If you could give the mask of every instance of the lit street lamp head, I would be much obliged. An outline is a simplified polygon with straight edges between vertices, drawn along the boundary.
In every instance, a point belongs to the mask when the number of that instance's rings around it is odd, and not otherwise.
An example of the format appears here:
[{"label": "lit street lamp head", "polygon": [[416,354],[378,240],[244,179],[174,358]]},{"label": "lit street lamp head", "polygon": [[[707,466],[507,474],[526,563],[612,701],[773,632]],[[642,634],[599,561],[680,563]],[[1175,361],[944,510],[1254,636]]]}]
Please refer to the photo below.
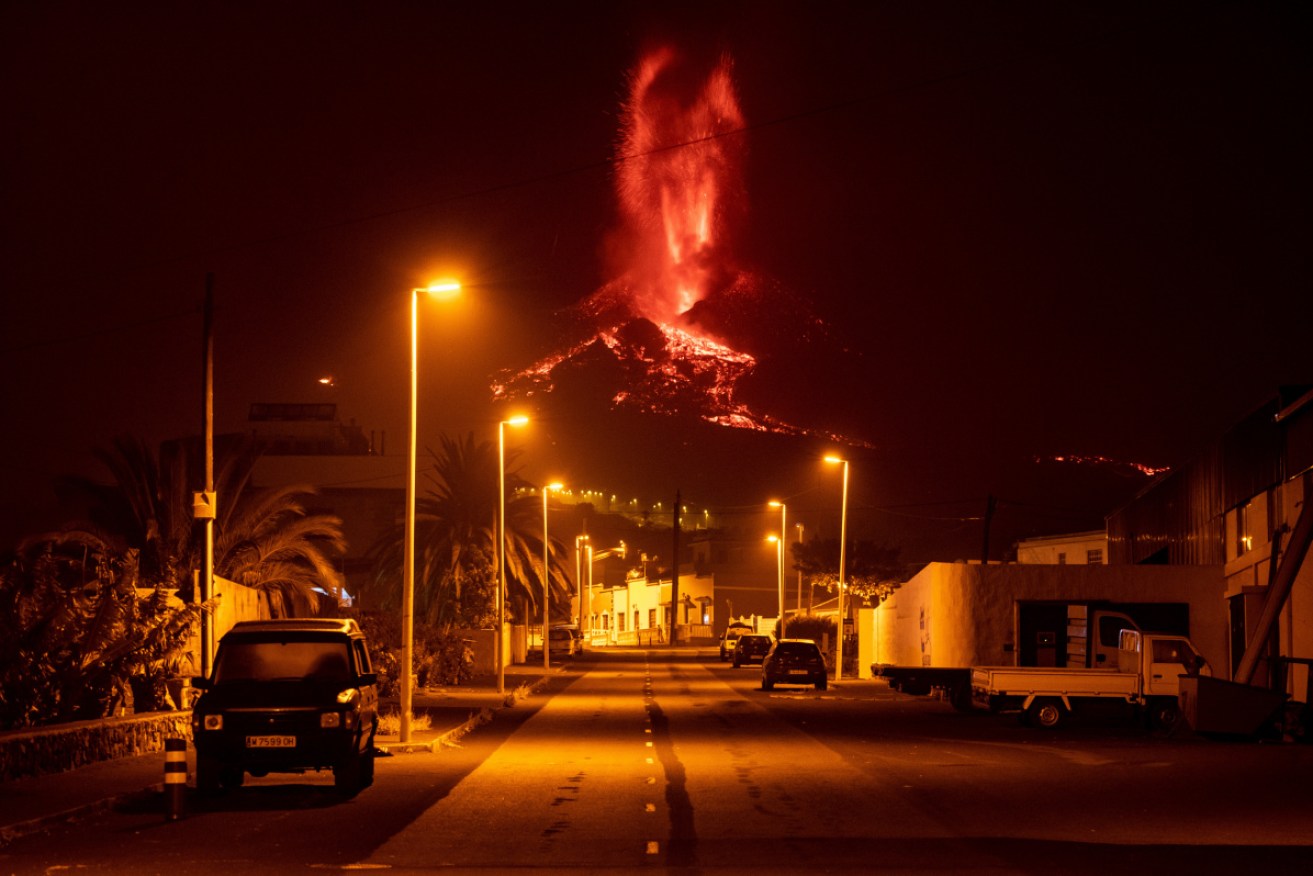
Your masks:
[{"label": "lit street lamp head", "polygon": [[412,290],[416,294],[423,292],[434,296],[442,300],[449,300],[456,297],[462,288],[460,283],[456,281],[439,281],[432,283],[426,287],[418,287]]}]

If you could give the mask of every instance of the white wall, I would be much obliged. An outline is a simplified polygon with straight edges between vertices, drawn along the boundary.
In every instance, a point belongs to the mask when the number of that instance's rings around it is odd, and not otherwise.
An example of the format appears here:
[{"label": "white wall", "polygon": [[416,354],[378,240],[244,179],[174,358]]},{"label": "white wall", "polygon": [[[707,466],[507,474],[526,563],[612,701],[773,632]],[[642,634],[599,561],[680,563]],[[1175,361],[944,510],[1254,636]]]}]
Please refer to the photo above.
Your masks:
[{"label": "white wall", "polygon": [[1225,674],[1227,626],[1222,568],[1216,567],[1102,565],[994,565],[931,563],[879,606],[868,633],[876,640],[866,645],[876,662],[904,665],[955,666],[1016,664],[1016,615],[1018,602],[1105,601],[1128,603],[1176,602],[1189,604],[1191,638],[1220,675]]}]

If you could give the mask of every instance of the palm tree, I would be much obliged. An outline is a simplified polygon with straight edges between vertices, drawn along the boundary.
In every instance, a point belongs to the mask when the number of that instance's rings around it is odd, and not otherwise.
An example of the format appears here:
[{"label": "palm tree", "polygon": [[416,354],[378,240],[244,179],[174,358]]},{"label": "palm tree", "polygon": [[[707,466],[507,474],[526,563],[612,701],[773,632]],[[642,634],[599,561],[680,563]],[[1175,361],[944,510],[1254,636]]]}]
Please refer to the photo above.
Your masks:
[{"label": "palm tree", "polygon": [[[305,484],[260,490],[251,486],[251,475],[261,449],[243,436],[222,436],[215,444],[215,491],[218,498],[214,562],[215,574],[264,592],[275,617],[315,614],[318,607],[317,590],[339,597],[344,581],[332,561],[346,549],[340,518],[307,512],[306,502],[315,489]],[[199,568],[203,544],[194,524],[192,494],[200,485],[203,460],[199,439],[164,443],[157,456],[141,439],[122,436],[96,455],[113,476],[113,485],[103,485],[81,476],[62,479],[60,489],[84,502],[88,523],[81,528],[119,551],[136,550],[139,556],[139,575],[144,585],[177,589],[186,600],[192,593],[192,570]]]},{"label": "palm tree", "polygon": [[[490,441],[476,442],[471,432],[461,440],[442,435],[440,451],[427,450],[432,459],[431,486],[416,500],[416,563],[415,586],[417,615],[443,628],[453,625],[486,626],[491,620],[495,605],[496,580],[497,446]],[[513,470],[506,477],[507,550],[507,610],[514,620],[540,615],[543,590],[541,510],[534,494],[516,491],[529,484]],[[384,591],[383,604],[396,608],[401,592],[404,534],[401,524],[382,538],[371,552],[375,565],[375,579]],[[550,543],[547,582],[555,605],[568,605],[569,584],[564,565],[565,547],[557,540]],[[509,469],[518,454],[510,452],[506,461]]]}]

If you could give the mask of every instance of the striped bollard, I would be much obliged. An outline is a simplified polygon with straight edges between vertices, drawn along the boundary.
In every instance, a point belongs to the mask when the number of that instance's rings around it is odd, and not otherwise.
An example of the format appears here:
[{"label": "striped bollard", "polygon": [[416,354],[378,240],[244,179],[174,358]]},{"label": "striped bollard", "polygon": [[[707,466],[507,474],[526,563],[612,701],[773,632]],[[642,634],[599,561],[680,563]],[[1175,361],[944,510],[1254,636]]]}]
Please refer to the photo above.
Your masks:
[{"label": "striped bollard", "polygon": [[167,821],[177,821],[183,814],[187,775],[186,750],[186,740],[181,738],[165,738],[165,746],[164,789]]}]

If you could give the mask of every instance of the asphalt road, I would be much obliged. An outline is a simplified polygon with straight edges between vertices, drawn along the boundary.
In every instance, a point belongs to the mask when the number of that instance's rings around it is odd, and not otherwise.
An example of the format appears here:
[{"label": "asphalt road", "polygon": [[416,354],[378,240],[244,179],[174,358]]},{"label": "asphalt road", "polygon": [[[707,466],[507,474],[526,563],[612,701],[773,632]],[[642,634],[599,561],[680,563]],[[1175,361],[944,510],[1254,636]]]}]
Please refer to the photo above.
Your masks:
[{"label": "asphalt road", "polygon": [[277,873],[376,868],[398,873],[519,869],[625,871],[1105,873],[1140,872],[1149,867],[1192,873],[1303,872],[1313,857],[1313,750],[1306,746],[1224,743],[1191,737],[1160,738],[1117,716],[1081,722],[1056,733],[1022,727],[1009,717],[961,714],[942,703],[895,694],[874,683],[838,685],[823,693],[801,688],[760,692],[756,669],[664,659],[657,653],[623,662],[600,659],[586,671],[556,677],[545,694],[530,698],[464,739],[462,748],[379,760],[375,785],[350,802],[334,796],[330,777],[268,777],[214,801],[195,801],[186,819],[166,824],[155,800],[16,842],[0,851],[0,872],[46,873],[58,868],[90,873]]}]

